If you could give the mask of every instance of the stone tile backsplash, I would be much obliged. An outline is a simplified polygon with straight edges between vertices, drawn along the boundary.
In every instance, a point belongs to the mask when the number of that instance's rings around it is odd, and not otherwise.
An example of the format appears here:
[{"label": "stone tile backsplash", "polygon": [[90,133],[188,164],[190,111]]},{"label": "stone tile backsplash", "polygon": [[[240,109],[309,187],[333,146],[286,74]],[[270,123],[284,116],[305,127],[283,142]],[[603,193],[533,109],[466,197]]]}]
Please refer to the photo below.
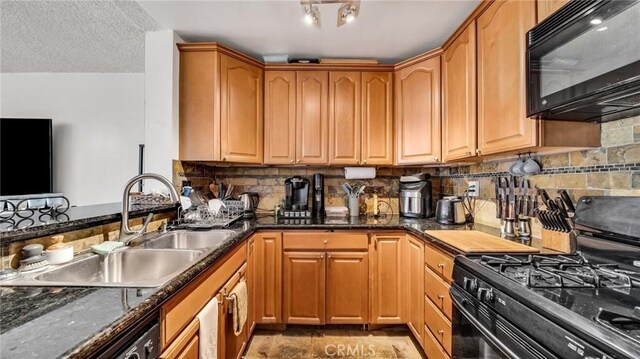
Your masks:
[{"label": "stone tile backsplash", "polygon": [[[640,116],[602,124],[602,147],[571,152],[532,156],[542,165],[542,173],[530,178],[530,185],[546,189],[553,195],[557,189],[566,189],[575,201],[582,195],[629,195],[640,196]],[[247,191],[259,192],[261,196],[259,208],[271,209],[284,198],[284,180],[294,175],[306,176],[309,180],[314,173],[320,172],[325,174],[326,194],[326,205],[345,205],[345,198],[339,186],[345,182],[343,168],[327,167],[217,167],[211,163],[174,161],[174,184],[179,185],[183,180],[190,179],[193,187],[208,194],[208,184],[212,182],[230,183],[236,186],[235,194]],[[508,170],[516,157],[504,160],[441,167],[378,168],[376,180],[348,181],[352,184],[365,184],[369,187],[364,198],[370,210],[372,193],[376,193],[387,199],[395,213],[397,213],[399,176],[419,172],[429,172],[433,178],[433,192],[436,199],[443,195],[462,195],[468,186],[470,180],[480,181],[480,194],[477,205],[476,221],[499,227],[499,221],[495,218],[494,185],[496,176],[508,175]],[[534,224],[534,234],[539,234],[539,226]]]}]

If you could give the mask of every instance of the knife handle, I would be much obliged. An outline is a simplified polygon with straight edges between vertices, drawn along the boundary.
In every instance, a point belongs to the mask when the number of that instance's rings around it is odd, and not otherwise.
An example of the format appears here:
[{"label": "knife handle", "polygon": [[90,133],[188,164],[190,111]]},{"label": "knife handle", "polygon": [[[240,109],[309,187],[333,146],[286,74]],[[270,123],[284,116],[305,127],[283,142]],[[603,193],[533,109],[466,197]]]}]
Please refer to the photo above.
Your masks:
[{"label": "knife handle", "polygon": [[562,189],[558,191],[558,192],[567,208],[567,212],[575,213],[575,207],[571,199],[566,190]]}]

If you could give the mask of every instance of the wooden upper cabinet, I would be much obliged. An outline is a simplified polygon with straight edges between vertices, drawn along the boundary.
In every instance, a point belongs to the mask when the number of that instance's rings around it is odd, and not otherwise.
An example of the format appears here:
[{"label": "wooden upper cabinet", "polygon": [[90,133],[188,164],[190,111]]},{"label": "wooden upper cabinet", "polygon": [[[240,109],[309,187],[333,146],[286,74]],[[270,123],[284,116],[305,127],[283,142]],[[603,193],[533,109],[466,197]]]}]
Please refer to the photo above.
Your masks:
[{"label": "wooden upper cabinet", "polygon": [[296,163],[305,164],[328,164],[328,72],[326,71],[297,71],[296,96]]},{"label": "wooden upper cabinet", "polygon": [[326,305],[326,324],[364,324],[368,322],[369,293],[368,258],[367,252],[327,252]]},{"label": "wooden upper cabinet", "polygon": [[369,253],[370,272],[371,284],[370,291],[371,314],[370,323],[375,324],[398,324],[403,323],[403,293],[404,257],[403,248],[404,234],[381,234],[379,235],[372,235]]},{"label": "wooden upper cabinet", "polygon": [[393,95],[392,73],[388,72],[362,72],[362,98],[361,102],[362,114],[361,157],[361,165],[393,165],[393,107],[392,103]]},{"label": "wooden upper cabinet", "polygon": [[443,135],[443,157],[445,162],[475,157],[477,148],[476,139],[477,132],[476,125],[476,34],[475,21],[472,21],[468,26],[444,51],[442,59]]},{"label": "wooden upper cabinet", "polygon": [[220,65],[221,69],[220,84],[221,102],[221,155],[223,161],[254,163],[263,163],[263,70],[235,59],[226,55],[221,55]]},{"label": "wooden upper cabinet", "polygon": [[295,164],[296,137],[296,73],[292,71],[267,71],[265,74],[265,114],[264,112],[265,130],[264,163],[268,164]]},{"label": "wooden upper cabinet", "polygon": [[361,79],[361,72],[341,72],[333,71],[329,73],[329,105],[328,109],[329,121],[329,163],[343,165],[355,165],[360,163],[361,135],[360,101]]},{"label": "wooden upper cabinet", "polygon": [[526,117],[526,90],[525,76],[526,66],[525,59],[526,49],[525,38],[526,33],[535,23],[535,1],[506,0],[493,2],[477,20],[478,82],[478,139],[480,152],[484,155],[522,149],[538,146],[538,122]]},{"label": "wooden upper cabinet", "polygon": [[436,56],[419,62],[410,66],[401,69],[395,73],[396,130],[397,164],[417,164],[436,163],[441,160],[440,97],[440,57]]},{"label": "wooden upper cabinet", "polygon": [[216,43],[194,43],[190,44],[177,44],[180,51],[180,125],[179,144],[180,148],[179,159],[184,160],[219,161],[262,164],[263,157],[263,70],[259,62]]},{"label": "wooden upper cabinet", "polygon": [[537,0],[537,16],[538,22],[540,22],[569,2],[571,0]]},{"label": "wooden upper cabinet", "polygon": [[320,325],[325,324],[325,253],[321,252],[284,252],[283,256],[284,284],[284,322],[290,324]]},{"label": "wooden upper cabinet", "polygon": [[217,70],[219,62],[219,54],[215,51],[181,51],[180,56],[179,105],[179,159],[184,160],[220,160],[220,118],[219,105],[216,105],[219,92],[219,75]]}]

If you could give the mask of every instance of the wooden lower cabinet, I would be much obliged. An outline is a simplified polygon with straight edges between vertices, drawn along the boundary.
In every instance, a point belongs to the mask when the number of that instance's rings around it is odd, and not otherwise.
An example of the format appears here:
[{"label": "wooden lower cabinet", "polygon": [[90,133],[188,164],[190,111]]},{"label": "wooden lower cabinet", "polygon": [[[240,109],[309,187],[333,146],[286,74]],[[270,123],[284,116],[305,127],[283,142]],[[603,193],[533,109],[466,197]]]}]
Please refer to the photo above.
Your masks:
[{"label": "wooden lower cabinet", "polygon": [[265,232],[253,235],[253,253],[250,257],[250,263],[254,263],[250,271],[252,279],[253,295],[252,293],[255,322],[261,324],[283,323],[282,310],[282,232]]},{"label": "wooden lower cabinet", "polygon": [[371,243],[369,251],[370,255],[370,275],[371,287],[370,298],[371,308],[370,323],[375,324],[399,324],[404,323],[402,310],[403,290],[402,282],[404,255],[402,249],[405,235],[403,234],[375,234],[371,236]]},{"label": "wooden lower cabinet", "polygon": [[246,263],[247,253],[247,244],[243,243],[233,250],[222,259],[207,270],[178,293],[168,300],[160,309],[161,337],[161,345],[163,349],[168,348],[179,336],[183,334],[193,320],[200,311],[218,292],[233,275]]},{"label": "wooden lower cabinet", "polygon": [[424,273],[423,269],[424,265],[424,242],[411,236],[406,236],[406,257],[405,267],[406,271],[404,277],[406,281],[405,287],[406,293],[405,299],[406,321],[408,326],[418,341],[422,343],[423,337],[424,311]]},{"label": "wooden lower cabinet", "polygon": [[424,296],[424,322],[431,333],[446,352],[450,355],[451,351],[452,329],[451,323],[437,308],[428,298],[427,296]]},{"label": "wooden lower cabinet", "polygon": [[169,347],[165,349],[160,356],[161,359],[199,359],[199,322],[196,317]]},{"label": "wooden lower cabinet", "polygon": [[369,297],[368,284],[368,254],[365,252],[327,252],[327,259],[326,324],[363,324],[367,322],[368,316]]},{"label": "wooden lower cabinet", "polygon": [[425,292],[428,297],[433,303],[448,319],[452,318],[453,305],[451,297],[449,293],[450,285],[444,281],[441,277],[436,274],[425,265],[424,274],[424,284]]},{"label": "wooden lower cabinet", "polygon": [[325,252],[283,252],[283,259],[284,281],[284,323],[291,324],[321,325],[325,323]]},{"label": "wooden lower cabinet", "polygon": [[438,341],[430,331],[425,323],[424,328],[424,340],[422,343],[424,351],[428,359],[446,359],[451,358],[444,350]]}]

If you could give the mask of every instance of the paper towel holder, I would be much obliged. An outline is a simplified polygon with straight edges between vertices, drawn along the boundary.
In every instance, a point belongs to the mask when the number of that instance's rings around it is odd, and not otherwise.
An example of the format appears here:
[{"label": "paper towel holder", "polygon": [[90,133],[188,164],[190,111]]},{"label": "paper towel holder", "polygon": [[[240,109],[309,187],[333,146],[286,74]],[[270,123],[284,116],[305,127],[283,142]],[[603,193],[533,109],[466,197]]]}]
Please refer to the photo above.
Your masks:
[{"label": "paper towel holder", "polygon": [[344,167],[345,175],[345,179],[374,179],[376,176],[376,167]]}]

